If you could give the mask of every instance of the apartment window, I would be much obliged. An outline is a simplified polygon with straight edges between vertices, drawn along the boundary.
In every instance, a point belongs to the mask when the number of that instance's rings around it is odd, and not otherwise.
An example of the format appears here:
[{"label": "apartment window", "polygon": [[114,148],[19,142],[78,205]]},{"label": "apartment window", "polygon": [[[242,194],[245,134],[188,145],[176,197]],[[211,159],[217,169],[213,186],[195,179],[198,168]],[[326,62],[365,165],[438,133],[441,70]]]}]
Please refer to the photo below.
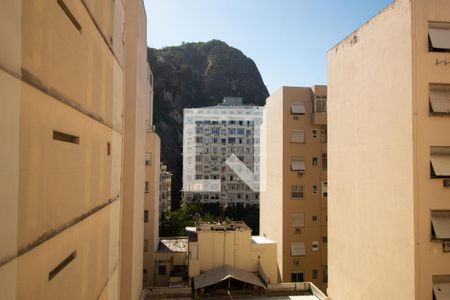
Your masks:
[{"label": "apartment window", "polygon": [[326,142],[327,144],[327,129],[321,129],[321,142],[325,144]]},{"label": "apartment window", "polygon": [[147,281],[147,269],[144,268],[143,271],[143,281]]},{"label": "apartment window", "polygon": [[146,152],[145,155],[145,165],[147,166],[151,166],[152,156],[151,157],[151,152]]},{"label": "apartment window", "polygon": [[295,273],[291,273],[291,282],[304,282],[304,276],[302,272],[293,272]]},{"label": "apartment window", "polygon": [[317,157],[313,157],[312,160],[312,164],[313,166],[317,166],[318,162],[318,158]]},{"label": "apartment window", "polygon": [[431,211],[431,231],[432,240],[450,240],[450,210],[434,210],[436,211]]},{"label": "apartment window", "polygon": [[293,103],[291,106],[291,114],[296,115],[304,115],[305,113],[305,106],[304,102],[296,102],[298,103]]},{"label": "apartment window", "polygon": [[82,30],[82,28],[80,24],[67,6],[64,2],[63,0],[57,0],[57,2],[58,4],[69,19],[78,31],[81,32]]},{"label": "apartment window", "polygon": [[430,174],[431,178],[450,177],[450,147],[432,146],[430,149]]},{"label": "apartment window", "polygon": [[158,268],[158,275],[166,275],[167,271],[166,269],[167,269],[166,265],[159,265]]},{"label": "apartment window", "polygon": [[149,193],[149,181],[145,181],[145,193]]},{"label": "apartment window", "polygon": [[303,157],[293,157],[291,160],[291,170],[294,171],[305,171],[305,162]]},{"label": "apartment window", "polygon": [[201,137],[196,137],[196,143],[202,143],[203,142],[203,138]]},{"label": "apartment window", "polygon": [[106,146],[107,150],[107,155],[110,156],[111,154],[111,143],[109,142],[108,141]]},{"label": "apartment window", "polygon": [[146,239],[144,239],[144,252],[148,252],[148,240]]},{"label": "apartment window", "polygon": [[320,96],[316,95],[314,98],[314,112],[319,113],[326,112],[327,110],[327,96]]},{"label": "apartment window", "polygon": [[292,185],[291,188],[291,198],[294,199],[303,199],[304,197],[304,186],[302,185]]},{"label": "apartment window", "polygon": [[306,252],[305,249],[305,243],[303,242],[292,242],[291,245],[291,256],[304,256]]},{"label": "apartment window", "polygon": [[58,274],[68,265],[76,258],[77,254],[77,252],[75,251],[68,256],[60,263],[53,269],[49,272],[48,277],[48,281],[52,280]]},{"label": "apartment window", "polygon": [[319,242],[317,241],[313,241],[312,244],[312,251],[316,251],[315,252],[319,250]]},{"label": "apartment window", "polygon": [[429,86],[429,90],[430,112],[436,114],[450,114],[450,84],[441,84],[431,83]]},{"label": "apartment window", "polygon": [[304,130],[300,129],[293,129],[291,133],[291,142],[294,143],[305,143],[305,137]]},{"label": "apartment window", "polygon": [[317,269],[313,269],[312,272],[312,279],[317,279],[318,277],[318,270]]},{"label": "apartment window", "polygon": [[323,170],[327,170],[327,153],[323,153],[322,156],[322,168]]},{"label": "apartment window", "polygon": [[323,236],[325,237],[322,237],[322,241],[323,243],[327,243],[327,236]]},{"label": "apartment window", "polygon": [[290,216],[291,226],[295,228],[299,228],[304,227],[305,219],[305,214],[303,213],[292,213]]},{"label": "apartment window", "polygon": [[144,222],[147,223],[148,223],[149,217],[149,211],[148,210],[144,210]]},{"label": "apartment window", "polygon": [[317,194],[318,192],[318,190],[317,185],[313,185],[312,188],[312,192],[313,194]]},{"label": "apartment window", "polygon": [[450,180],[443,180],[443,184],[444,188],[450,188]]},{"label": "apartment window", "polygon": [[318,130],[316,129],[312,129],[312,138],[317,139],[318,137]]},{"label": "apartment window", "polygon": [[429,51],[438,52],[450,52],[450,23],[430,22],[428,28],[428,33]]},{"label": "apartment window", "polygon": [[318,217],[316,216],[312,216],[312,221],[317,221],[318,219]]},{"label": "apartment window", "polygon": [[53,133],[53,139],[58,141],[75,144],[79,144],[80,142],[80,138],[77,136],[76,136],[58,131],[54,130]]},{"label": "apartment window", "polygon": [[432,275],[433,287],[433,300],[447,300],[449,299],[450,291],[450,275],[434,275],[433,277]]},{"label": "apartment window", "polygon": [[200,155],[196,155],[196,162],[202,162],[202,156]]},{"label": "apartment window", "polygon": [[322,198],[327,198],[327,181],[322,181]]}]

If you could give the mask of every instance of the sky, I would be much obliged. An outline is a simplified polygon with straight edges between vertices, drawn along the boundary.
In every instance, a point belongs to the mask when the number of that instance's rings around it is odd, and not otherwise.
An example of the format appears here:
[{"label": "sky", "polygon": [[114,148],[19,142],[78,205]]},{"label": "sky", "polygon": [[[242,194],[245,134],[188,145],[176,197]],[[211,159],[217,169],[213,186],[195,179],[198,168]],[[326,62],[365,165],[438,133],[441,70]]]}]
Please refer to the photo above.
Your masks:
[{"label": "sky", "polygon": [[254,60],[270,93],[282,86],[308,86],[327,83],[327,51],[393,1],[391,0],[144,0],[147,14],[147,41],[150,47],[157,48],[179,45],[183,42],[204,42],[214,39],[219,39],[240,50],[247,56]]}]

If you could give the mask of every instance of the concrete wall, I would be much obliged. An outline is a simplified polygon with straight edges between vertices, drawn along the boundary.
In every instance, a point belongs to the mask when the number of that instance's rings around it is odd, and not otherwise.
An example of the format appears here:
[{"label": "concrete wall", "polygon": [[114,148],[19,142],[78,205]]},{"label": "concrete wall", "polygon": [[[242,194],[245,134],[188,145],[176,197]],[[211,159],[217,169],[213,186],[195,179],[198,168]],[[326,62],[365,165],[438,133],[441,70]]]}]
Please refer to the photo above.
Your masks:
[{"label": "concrete wall", "polygon": [[329,165],[329,214],[329,284],[328,293],[331,299],[415,299],[415,251],[413,175],[413,137],[411,19],[411,1],[399,0],[391,5],[328,52],[329,73],[328,110],[329,137],[328,141]]},{"label": "concrete wall", "polygon": [[282,106],[283,89],[279,89],[266,100],[264,115],[264,122],[265,130],[261,133],[265,134],[266,147],[266,189],[260,193],[260,235],[266,236],[271,239],[277,242],[277,250],[278,276],[277,281],[281,280],[281,274],[283,267],[283,226],[282,228],[283,208],[283,164],[278,163],[284,159],[283,150],[283,104]]},{"label": "concrete wall", "polygon": [[144,230],[143,213],[144,209],[145,157],[145,132],[148,113],[145,109],[150,101],[149,72],[146,53],[146,17],[143,2],[136,0],[126,0],[125,21],[125,47],[124,51],[125,81],[124,122],[124,152],[123,163],[124,167],[123,178],[123,185],[122,226],[120,294],[120,299],[138,299],[142,290],[143,274],[143,242]]},{"label": "concrete wall", "polygon": [[145,167],[145,181],[149,181],[149,191],[145,195],[144,209],[148,211],[149,218],[147,223],[144,223],[144,240],[148,240],[148,251],[144,253],[144,264],[143,268],[146,269],[147,278],[144,278],[144,285],[152,286],[154,283],[154,276],[155,272],[154,267],[154,261],[153,257],[157,247],[159,232],[159,217],[160,173],[160,139],[156,132],[147,131],[146,136],[146,152],[151,153],[151,164]]},{"label": "concrete wall", "polygon": [[[122,172],[122,92],[123,74],[120,50],[111,49],[96,26],[97,18],[81,1],[64,1],[68,12],[78,24],[78,29],[56,1],[7,1],[0,3],[0,87],[2,91],[0,117],[1,126],[0,133],[5,143],[0,152],[0,240],[0,289],[5,299],[118,299],[119,236],[121,197],[120,177]],[[120,35],[123,22],[117,15],[123,14],[124,6],[120,1],[103,14],[109,18],[109,24],[104,28],[116,28],[115,33]],[[54,140],[54,130],[78,137],[77,144]],[[48,274],[72,253],[76,253],[75,258],[51,279]]]}]

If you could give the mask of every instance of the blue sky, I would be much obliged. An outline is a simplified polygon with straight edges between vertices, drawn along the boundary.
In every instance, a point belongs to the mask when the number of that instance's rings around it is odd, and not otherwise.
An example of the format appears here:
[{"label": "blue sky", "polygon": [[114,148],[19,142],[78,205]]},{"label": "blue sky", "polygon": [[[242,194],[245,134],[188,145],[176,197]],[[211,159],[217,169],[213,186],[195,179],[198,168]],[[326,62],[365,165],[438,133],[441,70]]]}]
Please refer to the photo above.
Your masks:
[{"label": "blue sky", "polygon": [[316,84],[326,84],[327,78],[326,71],[327,67],[326,54],[329,49],[388,5],[393,0],[144,0],[148,19],[148,43],[150,47],[159,48],[166,46],[180,45],[182,41],[187,42],[207,41],[213,39],[219,39],[238,49],[254,60],[270,93],[275,92],[281,85],[302,86],[310,86]]}]

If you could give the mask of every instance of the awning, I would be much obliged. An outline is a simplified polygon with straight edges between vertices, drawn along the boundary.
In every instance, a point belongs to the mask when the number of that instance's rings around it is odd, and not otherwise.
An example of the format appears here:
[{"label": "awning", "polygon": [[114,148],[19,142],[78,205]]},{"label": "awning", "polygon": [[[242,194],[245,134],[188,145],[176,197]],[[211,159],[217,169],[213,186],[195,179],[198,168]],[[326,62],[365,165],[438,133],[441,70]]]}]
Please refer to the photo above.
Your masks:
[{"label": "awning", "polygon": [[446,300],[450,299],[450,282],[439,282],[433,284],[433,292],[436,300]]},{"label": "awning", "polygon": [[300,103],[295,103],[291,105],[291,113],[294,114],[305,114],[305,106],[303,102],[298,102]]},{"label": "awning", "polygon": [[438,49],[445,49],[450,50],[450,28],[438,27],[436,27],[440,25],[434,25],[436,26],[435,28],[432,24],[429,28],[429,36],[431,43],[432,47]]},{"label": "awning", "polygon": [[434,238],[440,240],[450,240],[450,211],[432,211],[431,214],[431,221],[434,233]]},{"label": "awning", "polygon": [[430,84],[430,101],[432,112],[437,113],[450,113],[450,84]]},{"label": "awning", "polygon": [[265,284],[261,280],[256,274],[248,271],[246,271],[229,266],[222,266],[207,271],[195,277],[194,278],[194,288],[197,289],[203,288],[220,282],[229,278],[231,278],[254,285],[266,288]]},{"label": "awning", "polygon": [[304,160],[292,160],[291,163],[291,170],[294,171],[304,171],[305,169],[305,164]]},{"label": "awning", "polygon": [[450,176],[450,147],[431,147],[430,156],[431,164],[433,168],[434,174],[437,176]]}]

